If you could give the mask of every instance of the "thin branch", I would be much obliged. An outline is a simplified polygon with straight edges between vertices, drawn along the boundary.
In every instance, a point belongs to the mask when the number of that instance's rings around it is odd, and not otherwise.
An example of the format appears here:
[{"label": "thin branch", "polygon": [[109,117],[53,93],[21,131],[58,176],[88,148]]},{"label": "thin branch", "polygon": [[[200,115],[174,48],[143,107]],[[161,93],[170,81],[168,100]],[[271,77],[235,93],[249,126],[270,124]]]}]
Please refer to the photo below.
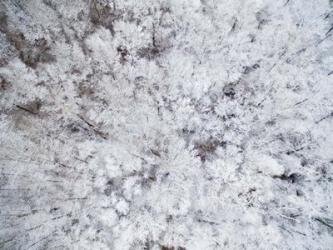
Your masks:
[{"label": "thin branch", "polygon": [[327,36],[333,29],[333,24],[330,29],[327,31],[325,35]]},{"label": "thin branch", "polygon": [[296,103],[294,106],[296,106],[305,102],[308,101],[308,98],[305,99],[301,101]]},{"label": "thin branch", "polygon": [[317,124],[323,121],[323,120],[327,120],[326,119],[333,116],[333,112],[331,112],[331,113],[323,117],[314,123],[316,123]]},{"label": "thin branch", "polygon": [[15,106],[20,109],[33,115],[37,115],[38,114],[22,106],[18,105]]},{"label": "thin branch", "polygon": [[331,229],[333,229],[333,226],[329,224],[325,221],[322,219],[318,217],[317,217],[313,219],[328,227]]}]

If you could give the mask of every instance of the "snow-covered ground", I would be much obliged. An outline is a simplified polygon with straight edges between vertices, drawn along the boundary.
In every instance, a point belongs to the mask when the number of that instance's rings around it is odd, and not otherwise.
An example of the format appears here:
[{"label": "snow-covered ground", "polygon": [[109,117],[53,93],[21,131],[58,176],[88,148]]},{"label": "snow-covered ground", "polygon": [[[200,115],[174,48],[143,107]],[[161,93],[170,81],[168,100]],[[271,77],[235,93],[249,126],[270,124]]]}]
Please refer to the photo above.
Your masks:
[{"label": "snow-covered ground", "polygon": [[293,249],[333,250],[333,0],[95,0],[1,0],[0,5],[0,249],[101,249],[130,250]]}]

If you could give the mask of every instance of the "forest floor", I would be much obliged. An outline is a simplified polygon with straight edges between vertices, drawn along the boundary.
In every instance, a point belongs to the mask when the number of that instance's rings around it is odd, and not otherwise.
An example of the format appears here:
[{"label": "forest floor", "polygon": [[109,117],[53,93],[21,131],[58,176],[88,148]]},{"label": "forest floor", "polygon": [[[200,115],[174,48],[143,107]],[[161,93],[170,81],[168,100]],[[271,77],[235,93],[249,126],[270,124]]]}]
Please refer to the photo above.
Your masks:
[{"label": "forest floor", "polygon": [[224,0],[72,0],[36,0],[32,1],[2,0],[0,4],[0,249],[90,249],[141,250],[290,249],[333,250],[333,2],[328,0],[252,0],[246,1]]}]

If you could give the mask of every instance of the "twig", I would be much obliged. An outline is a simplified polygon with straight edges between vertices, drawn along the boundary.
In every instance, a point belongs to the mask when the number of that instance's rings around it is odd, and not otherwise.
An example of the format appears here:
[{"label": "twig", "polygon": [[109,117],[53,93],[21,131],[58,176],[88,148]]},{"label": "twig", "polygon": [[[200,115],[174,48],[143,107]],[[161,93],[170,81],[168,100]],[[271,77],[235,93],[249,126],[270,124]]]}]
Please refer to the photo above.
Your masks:
[{"label": "twig", "polygon": [[0,214],[1,217],[19,217],[17,218],[25,217],[31,215],[31,213],[27,213],[23,214]]},{"label": "twig", "polygon": [[88,161],[81,159],[77,157],[75,157],[73,158],[77,160],[85,163],[88,164]]},{"label": "twig", "polygon": [[150,150],[152,153],[153,154],[158,157],[161,157],[161,154],[156,150],[150,148]]},{"label": "twig", "polygon": [[331,112],[331,113],[323,117],[314,123],[316,123],[317,124],[326,119],[333,116],[333,112]]},{"label": "twig", "polygon": [[19,105],[16,105],[16,107],[31,114],[36,115],[38,114],[26,108]]},{"label": "twig", "polygon": [[32,190],[29,188],[1,188],[0,191],[10,191],[11,190],[22,191],[23,190],[28,191]]},{"label": "twig", "polygon": [[83,117],[84,116],[78,115],[78,117],[90,127],[95,133],[96,134],[100,136],[102,138],[106,140],[107,138],[107,136],[102,132],[97,129],[96,128],[91,122],[87,121],[88,120]]},{"label": "twig", "polygon": [[330,228],[331,229],[333,229],[333,226],[329,224],[322,219],[318,217],[314,218],[315,220]]},{"label": "twig", "polygon": [[276,213],[283,218],[290,220],[292,220],[298,223],[300,222],[296,219],[289,216],[283,215],[284,214]]},{"label": "twig", "polygon": [[74,198],[69,198],[64,200],[64,201],[71,200],[85,200],[88,198],[86,197],[72,197]]},{"label": "twig", "polygon": [[54,231],[48,235],[39,239],[39,240],[35,242],[29,246],[28,246],[27,250],[34,246],[40,242],[48,238],[53,234],[57,231],[56,230]]},{"label": "twig", "polygon": [[279,226],[280,228],[286,231],[291,234],[293,233],[291,232],[297,233],[301,235],[306,236],[306,234],[298,231],[296,230],[288,229],[283,226]]},{"label": "twig", "polygon": [[40,225],[24,230],[27,231],[32,231],[37,229],[45,225],[41,224]]},{"label": "twig", "polygon": [[11,238],[2,242],[0,242],[0,247],[2,248],[5,244],[14,240],[15,238],[15,236]]},{"label": "twig", "polygon": [[230,32],[231,33],[235,31],[237,24],[238,21],[236,17],[235,20],[236,21],[234,21],[231,29]]},{"label": "twig", "polygon": [[296,106],[305,102],[309,99],[307,98],[303,100],[299,102],[298,102],[295,104],[293,105]]},{"label": "twig", "polygon": [[325,35],[327,36],[333,29],[333,24],[330,29],[327,31]]}]

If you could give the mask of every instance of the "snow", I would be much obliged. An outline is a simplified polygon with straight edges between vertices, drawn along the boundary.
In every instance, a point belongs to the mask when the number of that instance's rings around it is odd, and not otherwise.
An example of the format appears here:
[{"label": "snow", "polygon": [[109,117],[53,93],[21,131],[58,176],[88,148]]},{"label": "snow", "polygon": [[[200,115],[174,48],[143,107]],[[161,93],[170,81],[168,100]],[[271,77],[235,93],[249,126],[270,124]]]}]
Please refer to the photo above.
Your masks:
[{"label": "snow", "polygon": [[255,166],[257,166],[258,171],[274,177],[275,176],[281,176],[283,175],[285,171],[284,167],[277,162],[277,161],[270,157],[266,155],[261,155],[263,156],[257,155],[251,157],[255,158],[254,159],[252,163]]},{"label": "snow", "polygon": [[0,4],[0,249],[107,249],[124,250],[281,249],[308,249],[329,250],[333,248],[333,167],[333,110],[333,42],[332,38],[333,2],[328,0],[252,0],[246,1],[218,0],[137,0],[13,1],[3,0]]}]

